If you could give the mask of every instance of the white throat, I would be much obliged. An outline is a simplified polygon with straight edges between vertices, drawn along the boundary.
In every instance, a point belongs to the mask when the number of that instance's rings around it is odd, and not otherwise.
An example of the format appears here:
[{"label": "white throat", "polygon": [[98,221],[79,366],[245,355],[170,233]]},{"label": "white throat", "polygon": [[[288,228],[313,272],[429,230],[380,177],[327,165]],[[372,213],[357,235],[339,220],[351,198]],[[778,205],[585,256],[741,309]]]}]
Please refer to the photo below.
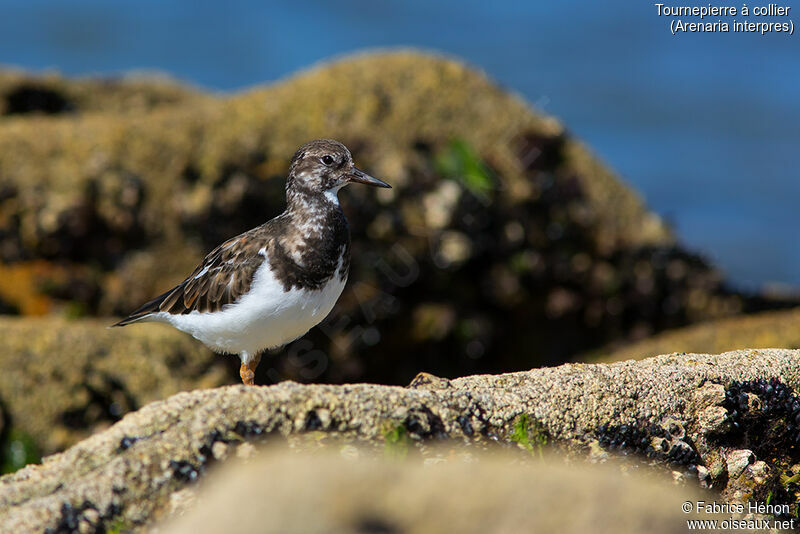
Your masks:
[{"label": "white throat", "polygon": [[338,192],[346,183],[341,183],[327,190],[323,193],[326,199],[327,199],[335,205],[339,206]]}]

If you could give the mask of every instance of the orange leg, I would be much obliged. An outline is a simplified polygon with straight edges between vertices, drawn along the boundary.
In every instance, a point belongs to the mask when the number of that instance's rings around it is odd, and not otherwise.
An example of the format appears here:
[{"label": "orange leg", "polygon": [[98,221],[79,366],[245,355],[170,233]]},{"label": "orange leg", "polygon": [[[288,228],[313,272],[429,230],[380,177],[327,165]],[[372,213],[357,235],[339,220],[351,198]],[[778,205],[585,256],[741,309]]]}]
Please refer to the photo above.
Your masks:
[{"label": "orange leg", "polygon": [[240,376],[244,385],[254,386],[255,385],[254,381],[255,371],[260,361],[261,357],[260,355],[257,355],[246,364],[242,363],[240,367]]}]

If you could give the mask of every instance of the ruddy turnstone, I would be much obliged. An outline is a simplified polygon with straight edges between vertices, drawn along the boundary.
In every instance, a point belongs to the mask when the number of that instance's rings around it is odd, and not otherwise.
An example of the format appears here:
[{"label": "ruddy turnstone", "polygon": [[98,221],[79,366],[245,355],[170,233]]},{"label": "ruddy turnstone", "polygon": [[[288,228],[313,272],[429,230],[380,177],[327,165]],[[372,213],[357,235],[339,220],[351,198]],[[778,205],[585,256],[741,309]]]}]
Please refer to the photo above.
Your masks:
[{"label": "ruddy turnstone", "polygon": [[281,346],[302,336],[328,315],[346,284],[350,261],[350,238],[348,224],[337,197],[338,190],[352,182],[388,188],[388,184],[357,169],[347,148],[335,140],[321,139],[312,141],[299,148],[292,159],[286,184],[287,207],[283,213],[262,225],[226,241],[210,252],[183,282],[147,303],[113,326],[122,326],[137,322],[152,321],[165,323],[190,334],[216,352],[238,354],[241,360],[240,375],[244,384],[253,386],[255,370],[261,358],[261,351]]}]

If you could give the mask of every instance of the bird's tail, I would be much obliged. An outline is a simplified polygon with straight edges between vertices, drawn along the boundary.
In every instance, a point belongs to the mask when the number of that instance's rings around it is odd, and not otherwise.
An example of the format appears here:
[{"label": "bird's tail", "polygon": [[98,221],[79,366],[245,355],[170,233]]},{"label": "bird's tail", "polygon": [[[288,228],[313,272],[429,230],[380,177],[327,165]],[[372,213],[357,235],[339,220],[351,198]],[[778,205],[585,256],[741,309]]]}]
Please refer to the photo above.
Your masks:
[{"label": "bird's tail", "polygon": [[154,313],[158,312],[162,303],[168,296],[174,292],[177,288],[173,288],[144,304],[125,318],[114,324],[110,327],[119,327],[124,326],[144,320],[151,316]]},{"label": "bird's tail", "polygon": [[125,326],[131,324],[141,321],[147,318],[149,314],[145,315],[137,316],[132,315],[125,318],[109,326],[109,328]]}]

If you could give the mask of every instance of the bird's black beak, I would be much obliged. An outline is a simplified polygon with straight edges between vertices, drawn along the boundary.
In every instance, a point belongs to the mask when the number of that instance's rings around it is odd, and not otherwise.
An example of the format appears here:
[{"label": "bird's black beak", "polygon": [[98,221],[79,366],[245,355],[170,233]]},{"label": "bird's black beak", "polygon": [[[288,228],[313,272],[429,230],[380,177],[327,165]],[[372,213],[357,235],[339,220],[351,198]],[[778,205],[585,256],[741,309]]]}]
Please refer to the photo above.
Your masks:
[{"label": "bird's black beak", "polygon": [[349,181],[361,183],[373,186],[387,188],[391,188],[391,186],[385,182],[379,179],[373,177],[354,167],[352,171],[348,174]]}]

